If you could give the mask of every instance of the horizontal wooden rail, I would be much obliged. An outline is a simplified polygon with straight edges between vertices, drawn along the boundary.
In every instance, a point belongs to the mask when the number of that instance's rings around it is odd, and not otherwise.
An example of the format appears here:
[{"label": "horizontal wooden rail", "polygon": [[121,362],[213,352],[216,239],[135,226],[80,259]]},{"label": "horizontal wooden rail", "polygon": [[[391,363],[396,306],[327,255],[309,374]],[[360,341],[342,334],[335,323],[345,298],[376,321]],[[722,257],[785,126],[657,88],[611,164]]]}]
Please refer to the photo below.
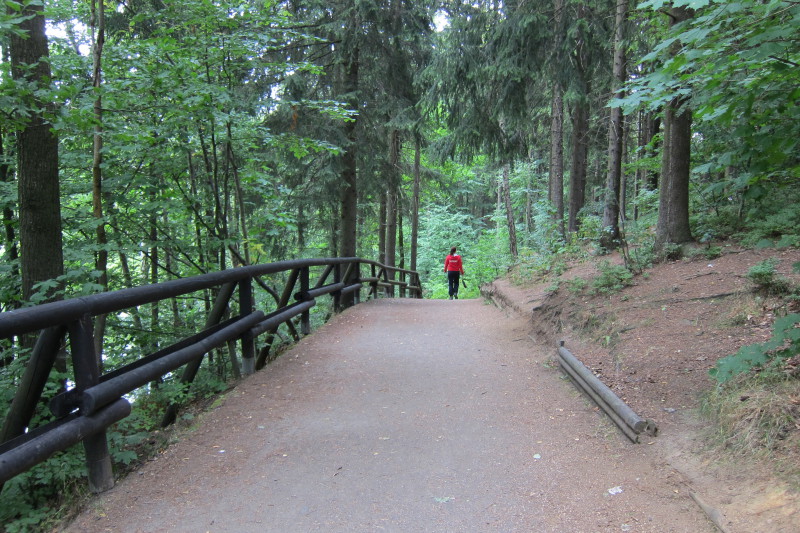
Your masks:
[{"label": "horizontal wooden rail", "polygon": [[[114,486],[106,437],[107,427],[130,414],[131,406],[123,396],[184,366],[182,381],[187,384],[193,381],[204,355],[235,340],[241,344],[242,366],[246,374],[256,368],[256,338],[265,333],[270,333],[257,358],[262,363],[279,327],[285,323],[295,339],[299,338],[292,320],[299,316],[301,333],[310,333],[310,312],[320,296],[331,295],[336,312],[341,309],[344,295],[355,304],[365,283],[369,288],[368,297],[393,296],[393,285],[400,285],[411,297],[422,298],[419,274],[360,258],[319,258],[295,260],[243,267],[186,278],[61,301],[0,313],[0,337],[18,343],[22,335],[39,332],[39,340],[33,350],[0,434],[0,490],[4,482],[78,442],[84,442],[91,491],[99,492]],[[216,291],[217,298],[209,313],[203,330],[117,369],[102,374],[95,352],[91,317],[122,311],[210,289]],[[29,426],[54,364],[56,354],[67,345],[75,372],[70,382],[75,385],[50,400],[50,409],[56,420],[37,428]],[[277,308],[271,311],[255,309],[254,284],[275,299]],[[288,272],[286,284],[281,291],[266,285],[260,277]],[[164,423],[174,422],[177,406],[170,406]],[[322,273],[312,286],[310,279],[310,270],[320,268]],[[238,315],[227,317],[238,293]],[[361,277],[361,266],[369,267],[369,276]]]}]

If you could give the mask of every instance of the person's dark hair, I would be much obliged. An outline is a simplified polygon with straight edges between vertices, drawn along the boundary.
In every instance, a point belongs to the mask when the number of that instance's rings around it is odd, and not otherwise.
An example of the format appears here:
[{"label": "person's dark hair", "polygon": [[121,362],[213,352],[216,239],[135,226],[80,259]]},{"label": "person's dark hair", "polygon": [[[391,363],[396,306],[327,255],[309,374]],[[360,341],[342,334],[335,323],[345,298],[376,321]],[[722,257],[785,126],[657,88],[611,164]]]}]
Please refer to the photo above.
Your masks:
[{"label": "person's dark hair", "polygon": [[451,256],[452,255],[455,254],[457,249],[455,248],[457,247],[452,247],[450,251]]}]

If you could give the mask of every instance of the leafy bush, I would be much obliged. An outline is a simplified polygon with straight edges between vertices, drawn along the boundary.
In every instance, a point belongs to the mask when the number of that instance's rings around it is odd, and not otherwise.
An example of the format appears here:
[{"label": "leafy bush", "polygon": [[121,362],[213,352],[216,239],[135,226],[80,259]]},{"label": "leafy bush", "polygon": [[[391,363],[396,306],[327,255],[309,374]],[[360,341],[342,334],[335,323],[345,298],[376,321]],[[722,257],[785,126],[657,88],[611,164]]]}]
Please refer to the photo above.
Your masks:
[{"label": "leafy bush", "polygon": [[800,225],[800,211],[794,206],[788,207],[776,213],[759,216],[755,214],[749,224],[749,230],[744,236],[743,242],[746,244],[754,244],[763,239],[778,239],[786,235],[797,235],[798,229]]},{"label": "leafy bush", "polygon": [[780,363],[795,355],[800,354],[800,314],[790,314],[775,321],[773,328],[773,335],[769,341],[745,346],[739,349],[737,353],[719,360],[714,368],[710,369],[710,374],[720,383],[725,383],[736,376],[750,371],[754,369],[763,369]]},{"label": "leafy bush", "polygon": [[586,241],[599,242],[603,234],[602,218],[597,215],[585,215],[580,218],[578,234],[579,239]]},{"label": "leafy bush", "polygon": [[532,247],[541,253],[548,254],[561,252],[565,245],[559,231],[559,226],[555,219],[555,209],[551,203],[545,199],[540,199],[533,205],[533,230],[529,236]]},{"label": "leafy bush", "polygon": [[3,488],[0,509],[0,522],[5,532],[10,533],[38,531],[49,531],[58,519],[59,509],[64,503],[77,496],[85,482],[85,466],[82,445],[76,445],[65,451],[57,454],[28,471],[9,480]]},{"label": "leafy bush", "polygon": [[510,273],[510,278],[512,282],[520,284],[536,280],[541,280],[548,276],[559,276],[565,272],[568,268],[567,262],[563,254],[540,254],[527,252],[523,255],[521,254],[518,263]]}]

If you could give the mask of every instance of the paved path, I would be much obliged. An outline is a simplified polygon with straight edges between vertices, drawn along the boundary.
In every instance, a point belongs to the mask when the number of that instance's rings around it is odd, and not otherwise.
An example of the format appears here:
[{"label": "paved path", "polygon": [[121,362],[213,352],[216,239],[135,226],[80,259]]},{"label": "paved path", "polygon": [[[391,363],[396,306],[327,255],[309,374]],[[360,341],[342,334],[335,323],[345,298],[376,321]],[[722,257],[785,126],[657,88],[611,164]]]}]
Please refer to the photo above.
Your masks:
[{"label": "paved path", "polygon": [[659,459],[658,444],[631,445],[546,362],[550,354],[528,337],[528,325],[479,300],[442,301],[376,300],[351,308],[228,394],[223,404],[201,418],[193,432],[92,504],[74,523],[69,531],[303,532],[374,531],[412,532],[714,531],[689,498],[680,475]]}]

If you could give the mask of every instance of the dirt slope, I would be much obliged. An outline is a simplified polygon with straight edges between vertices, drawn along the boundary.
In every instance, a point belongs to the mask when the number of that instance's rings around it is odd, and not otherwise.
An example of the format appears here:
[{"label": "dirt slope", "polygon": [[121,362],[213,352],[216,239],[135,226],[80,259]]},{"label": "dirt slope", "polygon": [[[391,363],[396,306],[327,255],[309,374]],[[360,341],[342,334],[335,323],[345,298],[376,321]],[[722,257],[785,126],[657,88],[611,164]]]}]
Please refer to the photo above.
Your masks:
[{"label": "dirt slope", "polygon": [[[769,465],[740,460],[733,464],[708,449],[707,437],[697,413],[700,395],[713,385],[708,372],[718,359],[736,352],[739,347],[769,339],[776,303],[755,297],[745,276],[750,267],[771,256],[781,260],[777,271],[800,285],[800,276],[792,273],[792,264],[800,260],[800,250],[730,250],[716,260],[698,258],[659,265],[634,279],[634,285],[609,296],[569,290],[571,278],[591,279],[599,275],[595,260],[573,265],[557,282],[553,279],[521,286],[502,279],[486,287],[484,292],[499,304],[530,318],[533,331],[554,347],[558,341],[565,340],[565,345],[642,417],[656,419],[661,433],[657,439],[668,461],[690,480],[690,488],[703,495],[704,501],[722,513],[725,526],[732,532],[800,531],[800,498],[796,490],[774,476]],[[800,449],[796,455],[787,456],[790,461],[800,459]],[[621,263],[619,256],[610,260]]]}]

